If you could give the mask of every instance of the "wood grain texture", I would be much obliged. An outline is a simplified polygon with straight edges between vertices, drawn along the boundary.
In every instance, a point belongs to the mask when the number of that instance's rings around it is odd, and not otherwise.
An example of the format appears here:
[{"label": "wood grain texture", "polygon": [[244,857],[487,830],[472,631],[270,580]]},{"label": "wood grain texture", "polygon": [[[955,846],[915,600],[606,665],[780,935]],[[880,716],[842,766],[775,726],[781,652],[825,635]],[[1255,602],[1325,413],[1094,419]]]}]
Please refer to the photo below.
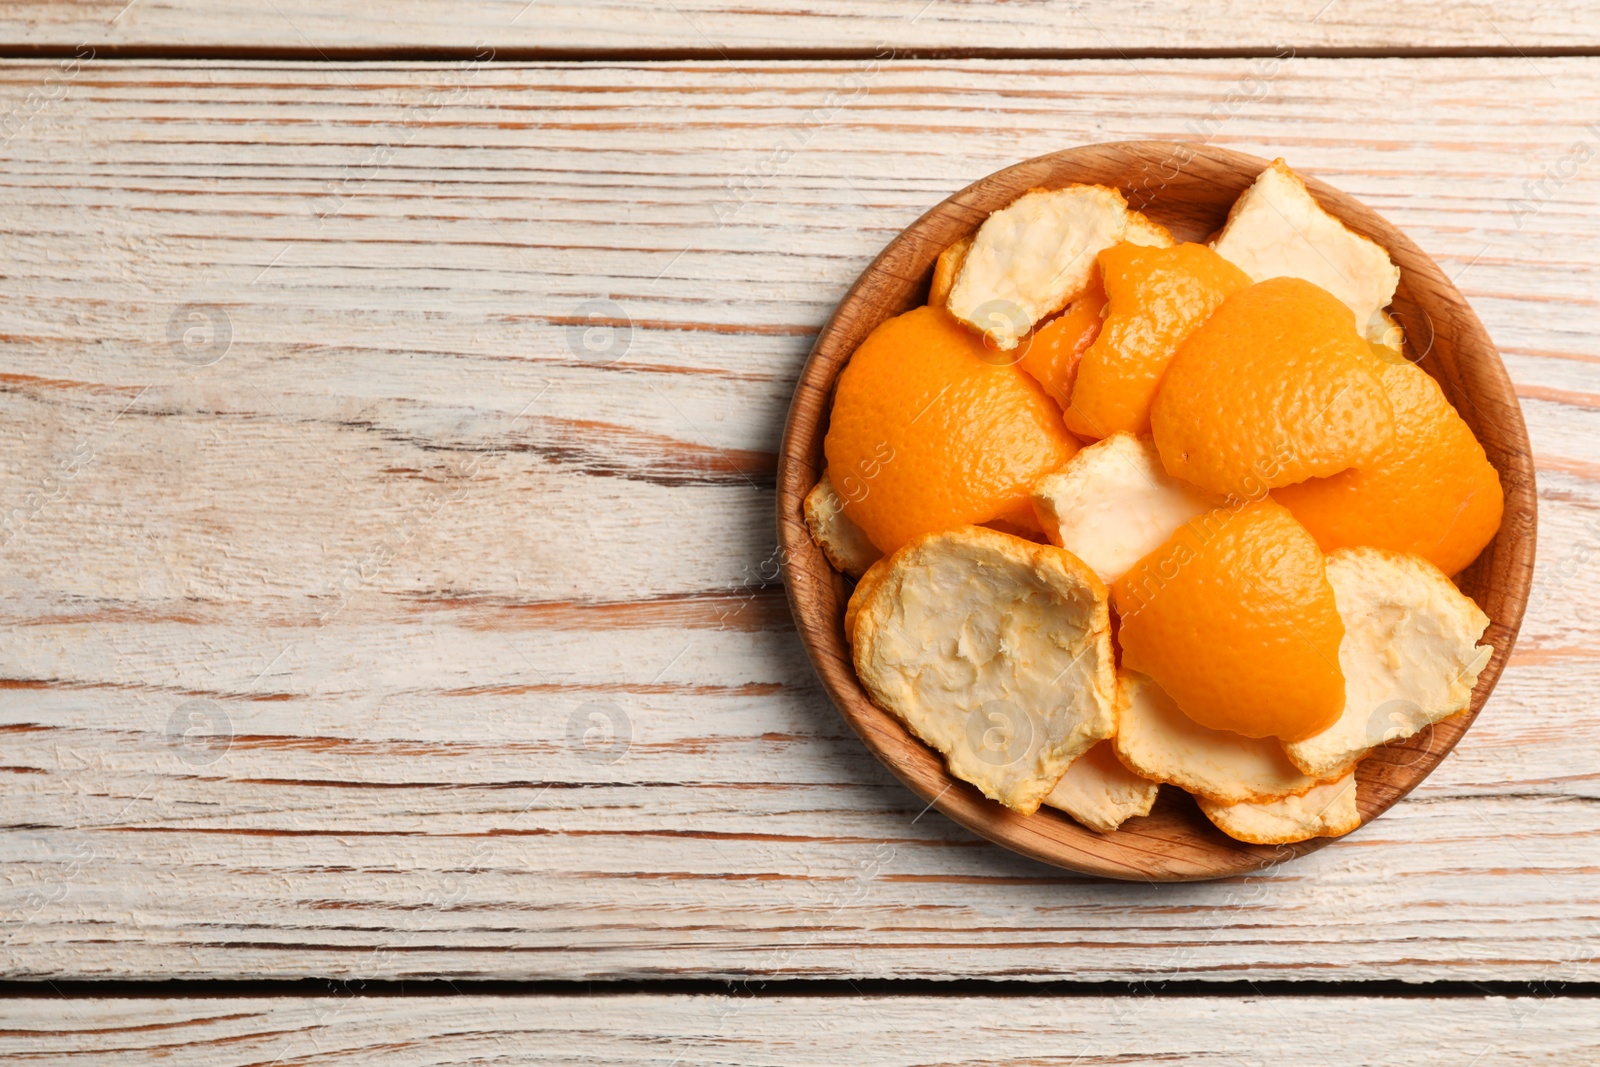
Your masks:
[{"label": "wood grain texture", "polygon": [[[802,503],[827,466],[823,450],[835,382],[854,352],[880,324],[926,302],[935,259],[949,245],[972,236],[987,217],[1030,190],[1101,184],[1116,189],[1180,241],[1201,241],[1221,229],[1237,199],[1272,162],[1249,154],[1182,142],[1105,142],[1044,155],[996,171],[940,202],[894,238],[857,280],[821,331],[796,386],[779,455],[776,517],[786,585],[798,632],[829,696],[863,741],[919,797],[970,830],[1031,858],[1072,870],[1114,878],[1166,882],[1251,874],[1324,847],[1331,839],[1316,838],[1293,845],[1253,846],[1231,839],[1179,797],[1109,834],[1097,833],[1050,807],[1023,818],[950,773],[941,755],[920,741],[895,715],[876,706],[857,677],[843,625],[847,588],[811,536]],[[1505,516],[1497,536],[1456,582],[1490,617],[1483,639],[1495,653],[1480,675],[1467,711],[1362,760],[1357,770],[1357,803],[1363,825],[1380,815],[1427,777],[1459,741],[1487,700],[1514,646],[1533,577],[1536,501],[1530,446],[1516,396],[1497,351],[1464,298],[1431,259],[1375,211],[1314,178],[1308,186],[1323,208],[1388,251],[1402,278],[1392,306],[1397,322],[1424,323],[1422,350],[1407,341],[1405,356],[1436,378],[1484,447],[1505,493]]]},{"label": "wood grain texture", "polygon": [[441,0],[392,0],[388,2],[279,0],[264,4],[237,0],[28,0],[9,4],[0,16],[0,41],[68,49],[83,42],[103,48],[278,49],[339,55],[357,49],[441,49],[612,54],[628,51],[679,51],[725,59],[742,52],[862,50],[1081,52],[1113,57],[1145,51],[1298,50],[1492,49],[1515,55],[1517,50],[1600,47],[1600,18],[1591,6],[1576,2],[1538,3],[1528,0],[1490,4],[1399,5],[1373,0],[1228,0],[1195,6],[1152,0],[995,4],[956,0],[811,0],[807,3],[759,4],[690,0],[656,3],[645,0],[481,0],[467,5]]},{"label": "wood grain texture", "polygon": [[684,1065],[759,1063],[776,1067],[833,1067],[842,1062],[894,1067],[982,1064],[997,1067],[1147,1063],[1264,1067],[1286,1063],[1383,1064],[1387,1067],[1546,1065],[1569,1067],[1600,1058],[1600,1018],[1591,1000],[1542,997],[1467,999],[1317,997],[1178,998],[1174,997],[752,997],[743,990],[732,996],[596,995],[583,998],[460,996],[426,998],[268,998],[35,1000],[0,1003],[0,1057],[41,1067],[89,1064],[266,1067],[271,1064],[381,1063],[398,1067],[440,1063]]},{"label": "wood grain texture", "polygon": [[[1596,60],[1293,61],[1013,62],[444,66],[226,63],[8,64],[0,68],[0,115],[32,108],[2,146],[2,524],[0,958],[8,975],[893,976],[1596,978],[1600,636],[1600,448],[1600,316],[1589,279],[1600,257],[1600,188],[1583,153]],[[1016,858],[926,810],[851,735],[816,684],[775,582],[774,463],[788,398],[816,331],[873,255],[931,204],[1004,163],[1087,141],[1187,136],[1207,122],[1212,143],[1287,158],[1381,211],[1450,272],[1501,348],[1525,410],[1540,483],[1540,572],[1515,657],[1470,735],[1422,788],[1373,825],[1298,863],[1233,883],[1155,887],[1094,882]],[[207,323],[210,308],[226,312],[231,342],[214,365]]]}]

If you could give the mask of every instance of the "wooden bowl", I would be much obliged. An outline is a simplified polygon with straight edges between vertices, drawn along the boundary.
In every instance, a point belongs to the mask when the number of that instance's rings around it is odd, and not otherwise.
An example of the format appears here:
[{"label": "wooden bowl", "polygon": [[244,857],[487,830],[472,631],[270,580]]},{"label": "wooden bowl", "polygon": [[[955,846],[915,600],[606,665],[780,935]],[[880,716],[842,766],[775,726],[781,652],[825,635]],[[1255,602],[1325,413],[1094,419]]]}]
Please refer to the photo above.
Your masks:
[{"label": "wooden bowl", "polygon": [[[941,757],[870,700],[856,678],[841,623],[850,588],[809,538],[801,502],[823,471],[823,445],[834,381],[854,349],[879,323],[925,302],[934,258],[950,243],[975,231],[987,215],[1033,187],[1056,188],[1074,182],[1112,185],[1181,240],[1203,240],[1221,226],[1231,205],[1269,163],[1249,155],[1201,145],[1150,141],[1099,144],[1044,155],[1001,170],[963,189],[929,211],[892,241],[858,279],[819,335],[795,389],[779,458],[777,516],[786,587],[799,632],[820,678],[842,715],[877,757],[918,796],[966,828],[1026,856],[1070,870],[1119,879],[1165,881],[1208,879],[1252,872],[1323,847],[1333,838],[1282,846],[1253,846],[1233,840],[1214,828],[1185,794],[1165,786],[1153,813],[1104,836],[1049,808],[1021,817],[949,774]],[[1410,357],[1435,378],[1481,441],[1502,480],[1506,501],[1504,522],[1495,539],[1457,581],[1492,620],[1484,638],[1496,651],[1477,683],[1470,710],[1400,743],[1378,749],[1358,766],[1358,802],[1363,824],[1383,813],[1431,772],[1457,743],[1486,701],[1512,649],[1530,589],[1535,549],[1535,484],[1528,439],[1517,399],[1496,349],[1468,304],[1433,260],[1374,211],[1321,182],[1306,182],[1326,210],[1386,248],[1402,272],[1392,311],[1406,329]]]}]

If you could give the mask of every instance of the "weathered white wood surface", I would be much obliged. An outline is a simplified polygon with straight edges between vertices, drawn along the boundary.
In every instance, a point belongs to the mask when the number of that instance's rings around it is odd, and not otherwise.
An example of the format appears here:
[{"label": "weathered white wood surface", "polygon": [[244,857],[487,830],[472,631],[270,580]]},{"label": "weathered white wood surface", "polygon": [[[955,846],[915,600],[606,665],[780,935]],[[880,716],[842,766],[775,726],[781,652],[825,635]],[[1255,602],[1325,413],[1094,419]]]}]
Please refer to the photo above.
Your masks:
[{"label": "weathered white wood surface", "polygon": [[1578,1],[1503,0],[1497,3],[1397,4],[1376,0],[1219,0],[1183,5],[1165,0],[1064,0],[1003,4],[957,0],[812,0],[802,3],[731,3],[708,0],[481,0],[468,4],[443,0],[274,0],[265,4],[250,0],[23,0],[0,11],[0,41],[58,48],[87,44],[139,49],[280,49],[306,53],[402,48],[595,53],[681,51],[717,58],[745,51],[786,54],[841,49],[874,51],[884,45],[902,50],[1068,52],[1119,56],[1127,53],[1290,48],[1302,50],[1490,49],[1512,54],[1518,51],[1600,47],[1600,12]]},{"label": "weathered white wood surface", "polygon": [[1284,1064],[1382,1064],[1388,1067],[1547,1065],[1566,1067],[1600,1060],[1600,1018],[1593,1001],[1546,997],[1465,999],[1092,997],[794,997],[612,995],[500,997],[469,995],[421,999],[348,997],[175,1000],[40,1000],[0,1003],[0,1058],[33,1066],[97,1064],[232,1067],[366,1062],[400,1066],[446,1063],[679,1065],[757,1063],[782,1067],[852,1063],[882,1067],[1161,1064],[1273,1067]]},{"label": "weathered white wood surface", "polygon": [[[1600,59],[1456,60],[988,62],[444,66],[147,62],[0,66],[0,110],[30,108],[0,145],[0,360],[0,611],[0,968],[25,976],[591,976],[736,975],[1597,979],[1600,701],[1599,341],[1600,204],[1589,99]],[[1389,817],[1308,859],[1232,884],[1147,887],[1093,882],[1029,863],[975,839],[922,808],[867,755],[817,690],[772,577],[771,467],[791,383],[815,331],[853,278],[893,233],[954,188],[1017,158],[1091,140],[1196,135],[1302,166],[1383,210],[1455,274],[1500,344],[1523,398],[1542,480],[1540,584],[1511,670],[1457,755]],[[611,302],[587,333],[590,302]]]}]

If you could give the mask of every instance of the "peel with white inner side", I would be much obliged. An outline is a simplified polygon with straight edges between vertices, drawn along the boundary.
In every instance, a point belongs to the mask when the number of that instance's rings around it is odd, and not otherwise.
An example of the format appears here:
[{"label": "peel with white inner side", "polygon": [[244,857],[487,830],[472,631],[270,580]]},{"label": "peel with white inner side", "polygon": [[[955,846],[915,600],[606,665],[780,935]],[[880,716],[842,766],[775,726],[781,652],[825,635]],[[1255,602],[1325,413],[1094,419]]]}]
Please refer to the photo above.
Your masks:
[{"label": "peel with white inner side", "polygon": [[1438,569],[1420,557],[1371,548],[1338,549],[1327,555],[1327,574],[1345,630],[1339,649],[1340,666],[1345,679],[1345,706],[1339,719],[1324,732],[1284,746],[1289,757],[1302,771],[1325,780],[1343,774],[1374,747],[1410,737],[1427,726],[1468,709],[1478,676],[1492,656],[1493,646],[1476,644],[1488,626],[1488,617]]},{"label": "peel with white inner side", "polygon": [[1223,804],[1263,800],[1305,793],[1317,784],[1317,780],[1301,773],[1285,756],[1281,742],[1271,737],[1256,739],[1226,731],[1210,729],[1190,719],[1154,681],[1138,672],[1119,670],[1119,704],[1115,742],[1116,754],[1130,769],[1152,780],[1171,784]]},{"label": "peel with white inner side", "polygon": [[1149,247],[1167,248],[1176,244],[1175,240],[1166,228],[1150,219],[1141,212],[1129,208],[1123,240],[1129,243]]},{"label": "peel with white inner side", "polygon": [[847,603],[843,621],[843,626],[846,638],[853,650],[856,642],[855,633],[855,625],[860,609],[888,571],[889,567],[889,557],[883,557],[869,567],[859,579]]},{"label": "peel with white inner side", "polygon": [[960,239],[944,249],[936,259],[930,286],[928,301],[929,306],[939,307],[947,305],[955,279],[973,242],[973,238],[969,236]]},{"label": "peel with white inner side", "polygon": [[1035,511],[1050,541],[1080,557],[1106,583],[1114,582],[1146,556],[1162,546],[1180,526],[1220,505],[1224,501],[1167,474],[1152,440],[1121,431],[1081,449],[1063,468],[1038,480],[1031,494]]},{"label": "peel with white inner side", "polygon": [[842,499],[838,495],[828,474],[825,470],[821,479],[806,496],[803,505],[803,513],[812,538],[835,569],[859,577],[883,554],[844,512]]},{"label": "peel with white inner side", "polygon": [[[1099,251],[1124,239],[1129,211],[1120,191],[1104,186],[1074,185],[1058,190],[1032,190],[988,216],[975,235],[951,289],[948,306],[953,315],[987,335],[996,347],[1009,351],[1040,321],[1062,308],[1089,285]],[[1145,240],[1158,239],[1151,230]]]},{"label": "peel with white inner side", "polygon": [[1290,844],[1317,837],[1343,835],[1360,826],[1355,776],[1351,773],[1338,780],[1317,785],[1303,795],[1262,802],[1245,802],[1229,805],[1216,803],[1204,797],[1196,797],[1197,805],[1209,820],[1230,837],[1253,844]]},{"label": "peel with white inner side", "polygon": [[[975,239],[969,235],[954,242],[942,251],[935,262],[927,304],[937,307],[948,305],[954,282]],[[1136,245],[1165,248],[1173,246],[1176,242],[1169,231],[1140,212],[1128,208],[1122,240]]]},{"label": "peel with white inner side", "polygon": [[1102,740],[1074,761],[1044,801],[1046,805],[1064,811],[1081,824],[1102,833],[1114,832],[1128,818],[1148,815],[1157,798],[1160,783],[1144,778],[1127,769],[1116,756],[1112,742]]},{"label": "peel with white inner side", "polygon": [[951,773],[1022,814],[1032,814],[1077,757],[1113,731],[1116,686],[1106,588],[1087,566],[1066,551],[984,528],[968,526],[919,537],[876,566],[859,588],[852,629],[853,657],[858,676],[875,703],[899,718],[915,735],[945,756]]},{"label": "peel with white inner side", "polygon": [[1392,300],[1401,274],[1382,247],[1349,229],[1320,206],[1297,174],[1278,158],[1235,202],[1225,226],[1210,246],[1257,282],[1284,275],[1304,279],[1330,292],[1352,310],[1358,333],[1380,343],[1388,325],[1377,316]]}]

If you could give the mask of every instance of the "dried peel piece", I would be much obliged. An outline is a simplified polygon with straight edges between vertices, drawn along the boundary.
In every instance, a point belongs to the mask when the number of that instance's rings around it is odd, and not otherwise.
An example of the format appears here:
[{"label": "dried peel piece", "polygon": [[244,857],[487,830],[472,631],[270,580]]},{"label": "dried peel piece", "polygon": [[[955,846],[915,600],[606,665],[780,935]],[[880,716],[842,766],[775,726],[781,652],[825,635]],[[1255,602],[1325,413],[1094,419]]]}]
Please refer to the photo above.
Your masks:
[{"label": "dried peel piece", "polygon": [[952,314],[987,336],[998,349],[1009,351],[1040,321],[1057,311],[1089,285],[1099,251],[1123,240],[1129,210],[1119,190],[1097,185],[1074,185],[1058,190],[1035,189],[989,215],[975,235],[951,290],[948,306]]},{"label": "dried peel piece", "polygon": [[1290,844],[1318,837],[1344,835],[1360,826],[1355,776],[1351,773],[1335,781],[1319,784],[1304,794],[1269,801],[1220,804],[1201,796],[1195,797],[1199,808],[1210,821],[1230,837],[1253,844]]},{"label": "dried peel piece", "polygon": [[1476,644],[1488,626],[1489,618],[1438,569],[1420,557],[1369,548],[1338,549],[1327,556],[1327,575],[1346,631],[1339,647],[1339,661],[1345,680],[1345,704],[1340,716],[1327,730],[1284,746],[1289,758],[1305,773],[1326,780],[1343,774],[1374,747],[1410,737],[1422,729],[1468,709],[1477,678],[1493,654],[1493,646]]},{"label": "dried peel piece", "polygon": [[861,588],[853,626],[853,657],[858,676],[874,702],[901,720],[915,735],[945,756],[951,773],[1022,814],[1032,814],[1077,757],[1113,732],[1116,687],[1106,588],[1088,567],[1067,551],[971,525],[927,535],[902,546]]},{"label": "dried peel piece", "polygon": [[835,569],[858,577],[883,555],[859,527],[844,514],[843,503],[825,470],[820,480],[807,495],[803,504],[804,517],[812,538]]},{"label": "dried peel piece", "polygon": [[1305,793],[1318,781],[1301,773],[1285,756],[1282,745],[1274,738],[1254,739],[1226,731],[1210,729],[1190,719],[1154,681],[1136,671],[1118,671],[1119,697],[1115,751],[1120,760],[1136,773],[1153,780],[1174,785],[1222,804],[1270,799]]},{"label": "dried peel piece", "polygon": [[1033,506],[1050,541],[1080,557],[1109,585],[1168,540],[1182,525],[1220,505],[1223,501],[1167,474],[1151,439],[1119,432],[1080,450],[1063,468],[1040,479],[1033,488]]},{"label": "dried peel piece", "polygon": [[1352,231],[1320,206],[1300,178],[1279,158],[1235,202],[1225,226],[1212,243],[1214,250],[1244,270],[1256,282],[1283,276],[1305,279],[1333,294],[1352,311],[1356,330],[1366,336],[1378,312],[1391,302],[1401,273],[1380,245]]},{"label": "dried peel piece", "polygon": [[1063,811],[1080,823],[1101,833],[1111,833],[1129,818],[1148,815],[1158,796],[1159,783],[1144,778],[1127,769],[1117,757],[1112,741],[1101,741],[1073,762],[1045,800],[1045,804]]}]

